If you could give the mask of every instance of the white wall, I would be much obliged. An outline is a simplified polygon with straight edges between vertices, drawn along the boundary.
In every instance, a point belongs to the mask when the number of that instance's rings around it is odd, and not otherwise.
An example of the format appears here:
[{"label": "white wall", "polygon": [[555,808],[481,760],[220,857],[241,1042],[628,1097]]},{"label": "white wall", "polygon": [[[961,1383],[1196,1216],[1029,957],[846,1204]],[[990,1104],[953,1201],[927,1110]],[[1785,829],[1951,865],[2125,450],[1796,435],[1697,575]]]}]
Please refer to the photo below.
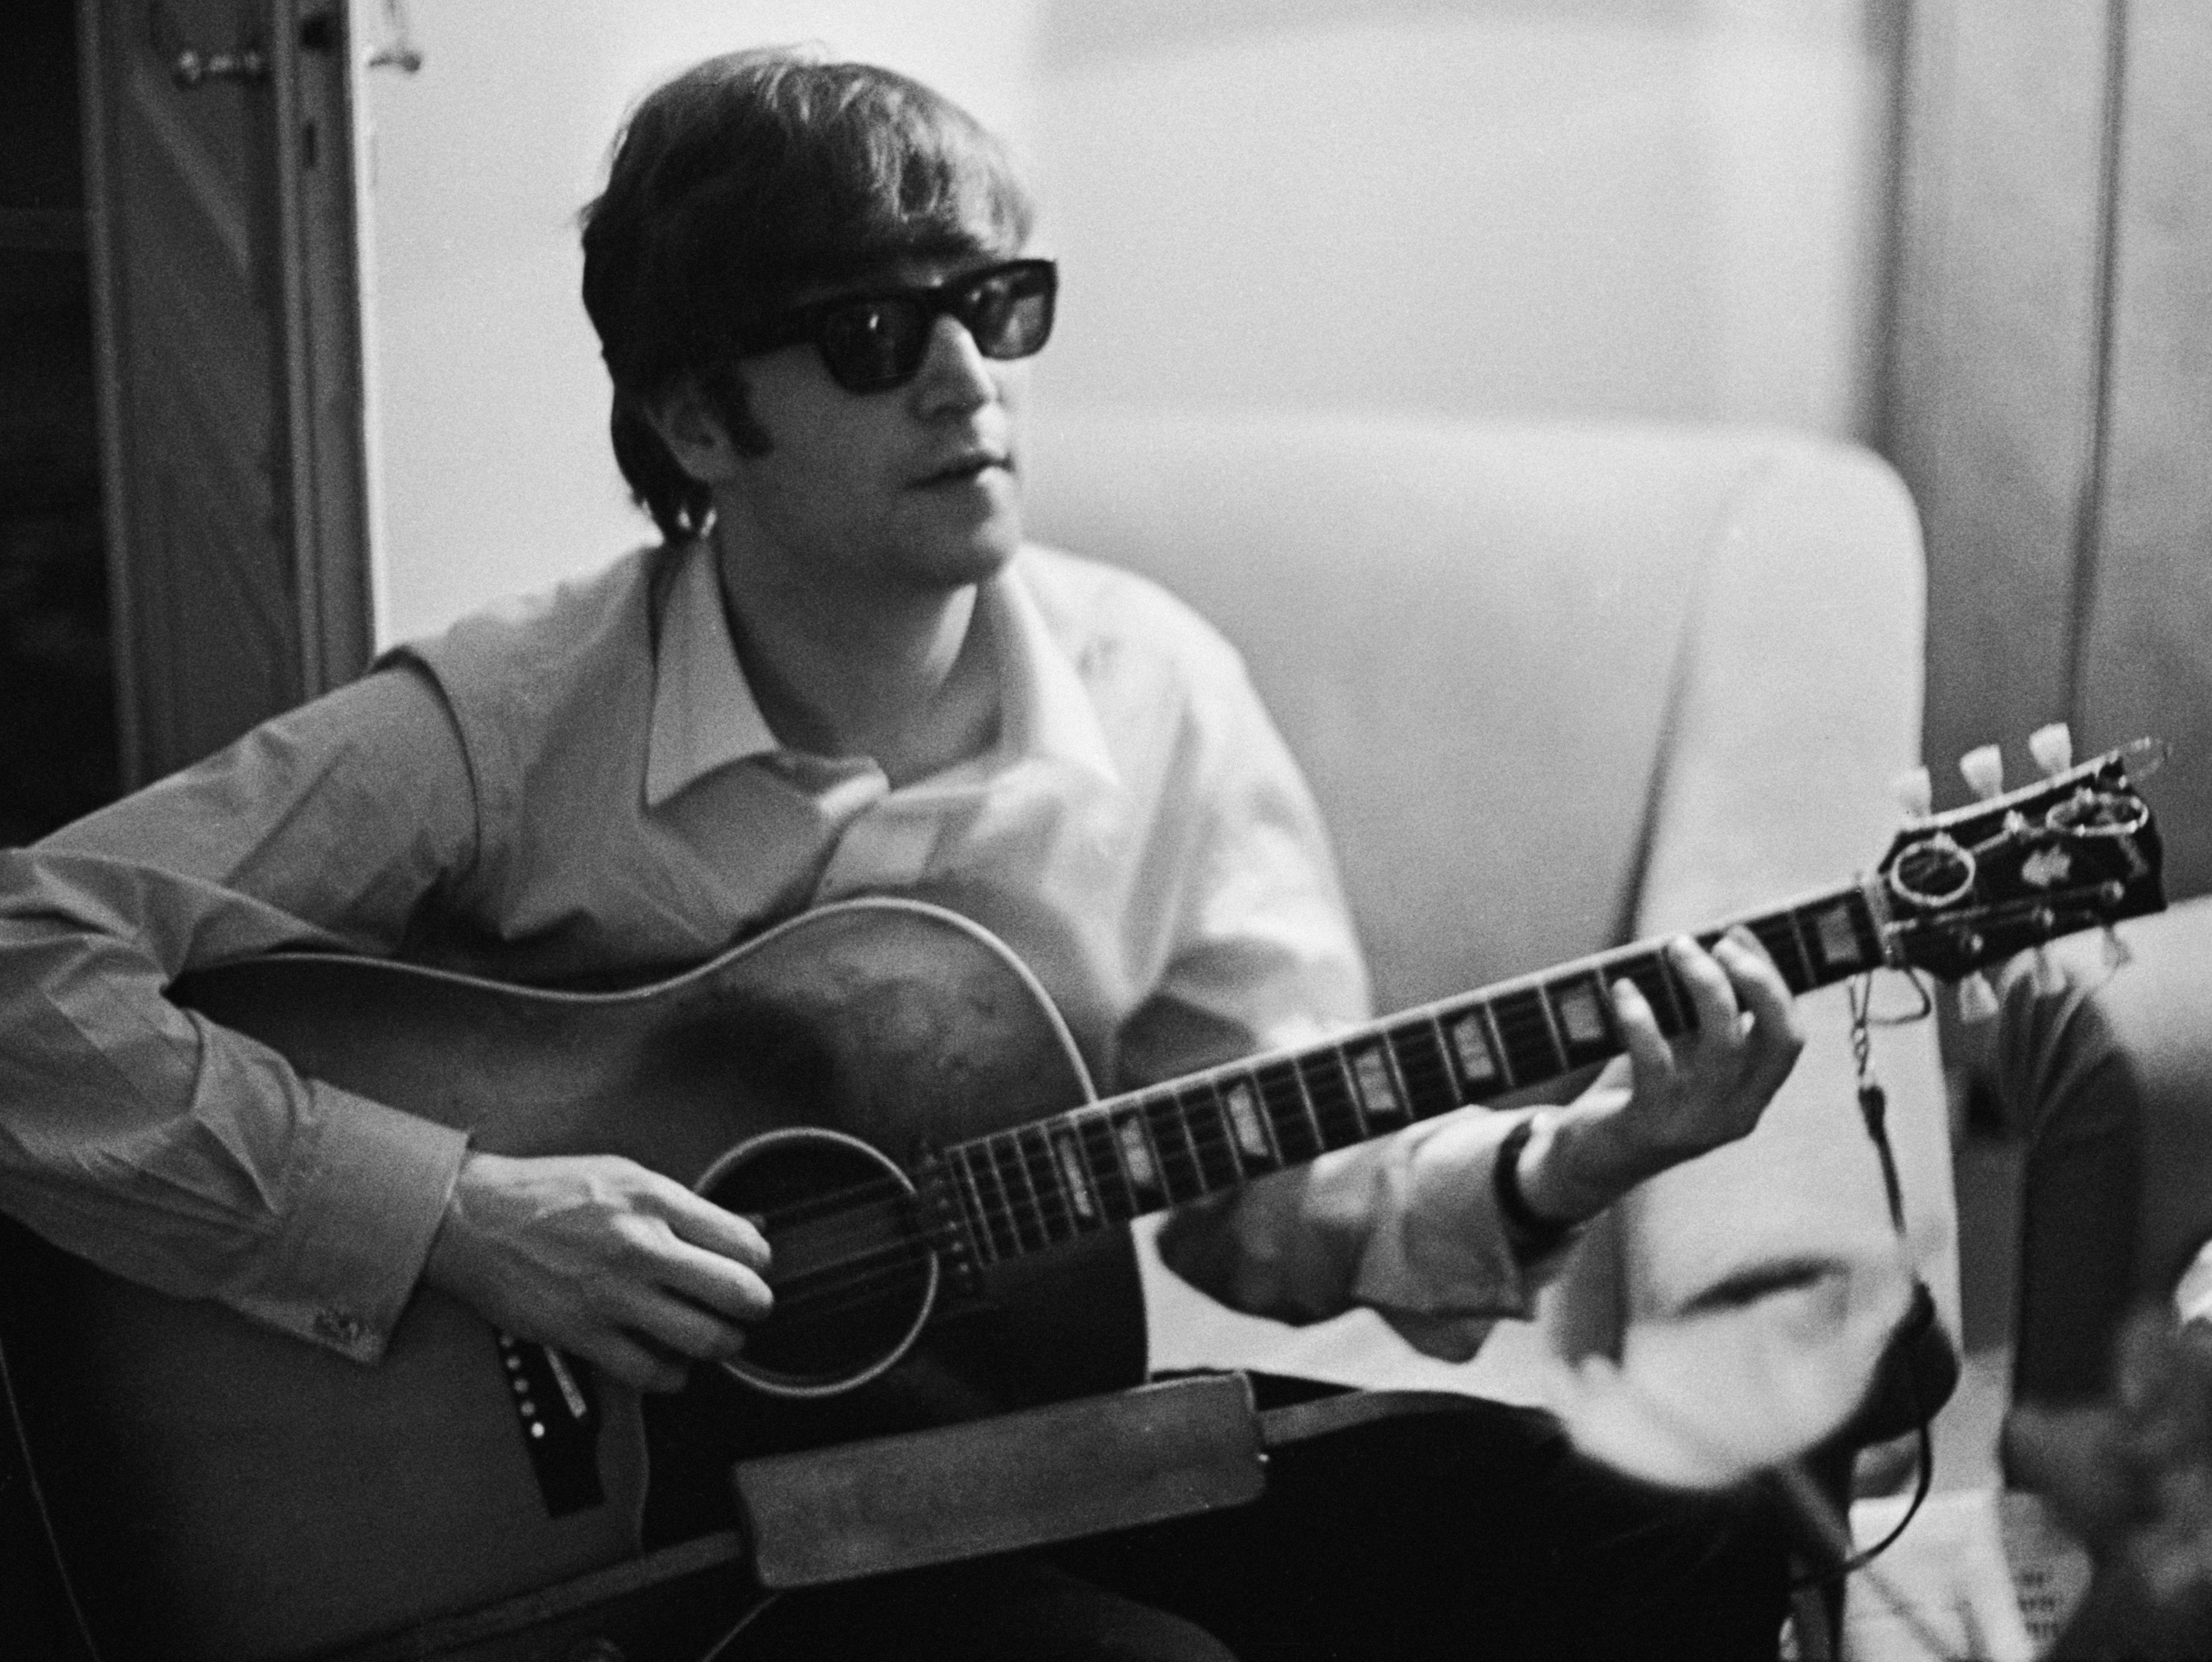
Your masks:
[{"label": "white wall", "polygon": [[[606,452],[605,379],[579,299],[574,212],[595,191],[606,143],[626,104],[661,74],[711,50],[806,38],[919,75],[962,101],[1029,155],[1046,200],[1048,247],[1065,262],[1061,333],[1037,367],[1039,402],[1381,407],[1462,416],[1625,416],[1773,422],[1837,434],[1855,430],[1866,401],[1885,70],[1863,16],[1884,0],[489,0],[468,5],[418,0],[410,11],[426,64],[415,78],[372,71],[363,96],[375,160],[368,205],[380,641],[421,633],[487,599],[597,565],[647,535]],[[382,31],[378,0],[353,0],[358,40]]]},{"label": "white wall", "polygon": [[1054,0],[1042,31],[1041,155],[1067,289],[1065,330],[1041,373],[1066,399],[1369,405],[1456,415],[1613,416],[1773,422],[1831,433],[1853,432],[1864,399],[1886,80],[1856,0],[1491,0],[1445,5],[1413,0]]},{"label": "white wall", "polygon": [[[380,68],[365,75],[362,103],[372,166],[366,197],[378,643],[416,636],[494,598],[596,567],[653,534],[649,521],[629,503],[606,441],[607,383],[582,306],[575,212],[598,191],[607,146],[628,105],[665,76],[708,53],[750,45],[817,39],[839,53],[888,64],[940,88],[1019,145],[1032,124],[1035,0],[969,0],[945,8],[893,0],[420,0],[408,10],[423,67],[411,78]],[[366,47],[386,30],[380,0],[352,0],[356,40]]]}]

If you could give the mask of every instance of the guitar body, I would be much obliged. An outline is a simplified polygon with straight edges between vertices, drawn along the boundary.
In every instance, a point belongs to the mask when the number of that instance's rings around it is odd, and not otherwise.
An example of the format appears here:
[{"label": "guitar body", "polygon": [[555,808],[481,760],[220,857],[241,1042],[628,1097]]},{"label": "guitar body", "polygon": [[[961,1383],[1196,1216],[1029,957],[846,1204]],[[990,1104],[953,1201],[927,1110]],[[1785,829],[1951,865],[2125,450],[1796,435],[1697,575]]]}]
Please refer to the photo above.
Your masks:
[{"label": "guitar body", "polygon": [[[410,1303],[381,1364],[366,1368],[256,1325],[216,1304],[167,1298],[47,1248],[35,1250],[35,1274],[11,1276],[6,1380],[61,1562],[101,1658],[250,1659],[306,1657],[544,1585],[636,1553],[652,1477],[647,1417],[636,1398],[532,1346],[514,1346],[464,1307],[426,1289]],[[473,1147],[508,1156],[611,1152],[695,1185],[731,1150],[805,1126],[842,1133],[909,1169],[931,1149],[1078,1106],[1092,1093],[1063,1024],[1030,974],[994,938],[952,914],[909,902],[862,900],[808,913],[690,974],[632,992],[583,995],[531,991],[375,960],[309,956],[259,960],[194,976],[179,999],[272,1046],[305,1074],[470,1132]],[[1142,1299],[1126,1228],[990,1270],[957,1290],[934,1284],[921,1337],[860,1384],[768,1395],[696,1370],[669,1447],[714,1448],[714,1459],[803,1448],[1138,1383],[1145,1366]],[[721,1468],[684,1478],[719,1489]]]}]

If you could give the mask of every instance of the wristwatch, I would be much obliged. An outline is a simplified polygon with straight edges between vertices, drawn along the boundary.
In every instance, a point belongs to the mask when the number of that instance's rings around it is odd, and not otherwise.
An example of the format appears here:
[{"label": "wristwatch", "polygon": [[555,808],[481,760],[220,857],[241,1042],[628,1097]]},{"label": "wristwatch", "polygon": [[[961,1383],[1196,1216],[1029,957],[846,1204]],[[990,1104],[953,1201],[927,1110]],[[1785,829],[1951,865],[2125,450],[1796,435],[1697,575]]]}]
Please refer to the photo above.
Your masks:
[{"label": "wristwatch", "polygon": [[1577,1231],[1578,1222],[1544,1217],[1530,1206],[1519,1185],[1518,1158],[1534,1131],[1534,1116],[1522,1119],[1506,1135],[1498,1147],[1493,1167],[1493,1188],[1498,1211],[1515,1250],[1526,1258],[1541,1258],[1559,1248]]}]

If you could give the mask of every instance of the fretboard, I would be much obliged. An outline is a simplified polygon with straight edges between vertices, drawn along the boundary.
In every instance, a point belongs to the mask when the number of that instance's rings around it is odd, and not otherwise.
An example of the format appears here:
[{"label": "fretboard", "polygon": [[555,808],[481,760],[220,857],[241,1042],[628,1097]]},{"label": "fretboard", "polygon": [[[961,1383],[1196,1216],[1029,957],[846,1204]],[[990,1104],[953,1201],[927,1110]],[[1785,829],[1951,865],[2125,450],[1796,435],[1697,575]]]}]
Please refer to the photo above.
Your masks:
[{"label": "fretboard", "polygon": [[[1694,1004],[1656,942],[1644,942],[1363,1025],[1305,1049],[1274,1052],[1112,1097],[1052,1117],[943,1149],[939,1174],[981,1265],[1019,1257],[1224,1190],[1455,1109],[1545,1083],[1615,1055],[1622,1046],[1607,989],[1619,980],[1633,982],[1670,1039],[1696,1027]],[[1738,923],[1759,938],[1793,992],[1805,992],[1881,966],[1879,931],[1862,891],[1852,884]],[[1697,937],[1710,947],[1723,929]]]}]

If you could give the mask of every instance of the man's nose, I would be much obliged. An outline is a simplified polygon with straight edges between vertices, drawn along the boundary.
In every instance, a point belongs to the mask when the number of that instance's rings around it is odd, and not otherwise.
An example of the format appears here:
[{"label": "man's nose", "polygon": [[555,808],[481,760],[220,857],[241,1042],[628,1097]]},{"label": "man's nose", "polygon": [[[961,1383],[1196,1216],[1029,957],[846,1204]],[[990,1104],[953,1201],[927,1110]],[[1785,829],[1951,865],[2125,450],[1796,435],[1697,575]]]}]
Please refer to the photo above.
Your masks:
[{"label": "man's nose", "polygon": [[923,413],[964,412],[994,399],[998,393],[998,385],[990,366],[966,327],[951,315],[940,315],[933,320],[932,333],[915,385]]}]

